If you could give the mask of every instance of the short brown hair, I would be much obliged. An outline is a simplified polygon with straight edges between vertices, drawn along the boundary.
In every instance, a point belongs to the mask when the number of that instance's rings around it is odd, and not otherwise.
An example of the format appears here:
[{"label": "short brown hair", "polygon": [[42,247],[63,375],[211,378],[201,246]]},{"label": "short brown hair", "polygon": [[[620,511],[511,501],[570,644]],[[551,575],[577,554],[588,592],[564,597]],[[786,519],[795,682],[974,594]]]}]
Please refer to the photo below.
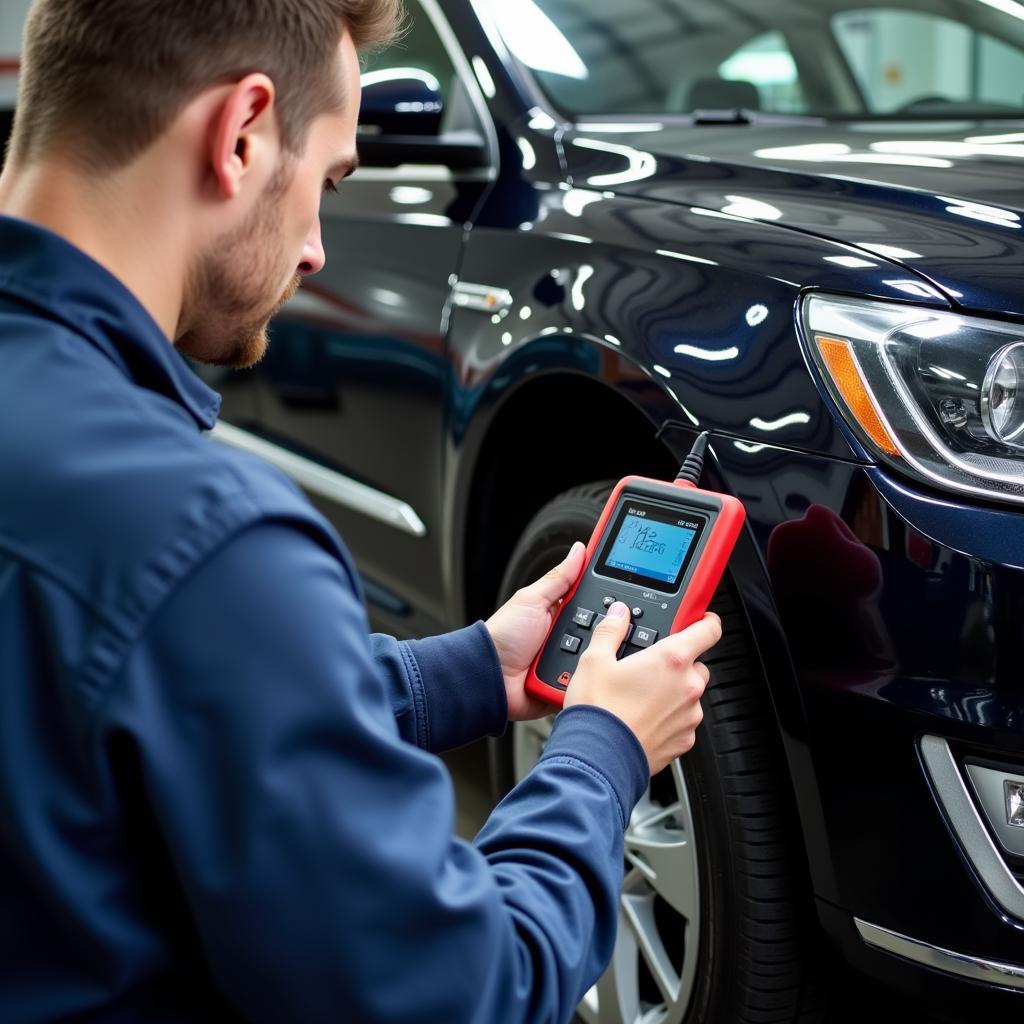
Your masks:
[{"label": "short brown hair", "polygon": [[117,169],[142,152],[165,130],[190,100],[215,83],[237,80],[252,72],[265,72],[275,83],[278,124],[284,147],[293,154],[302,151],[313,118],[342,104],[336,51],[345,30],[358,48],[387,44],[401,31],[404,15],[402,0],[34,0],[27,19],[11,156],[25,162],[57,149],[97,170]]}]

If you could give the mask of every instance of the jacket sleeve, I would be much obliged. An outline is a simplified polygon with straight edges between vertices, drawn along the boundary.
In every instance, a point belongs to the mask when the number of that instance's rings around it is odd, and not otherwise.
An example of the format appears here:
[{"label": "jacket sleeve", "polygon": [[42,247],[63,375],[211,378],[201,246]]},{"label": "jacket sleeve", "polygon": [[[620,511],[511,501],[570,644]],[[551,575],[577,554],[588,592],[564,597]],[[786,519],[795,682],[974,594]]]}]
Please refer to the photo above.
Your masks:
[{"label": "jacket sleeve", "polygon": [[507,724],[507,699],[497,654],[485,624],[479,621],[473,625],[451,633],[415,641],[399,641],[382,633],[370,636],[371,651],[384,683],[402,738],[426,750],[438,753],[458,747],[487,735],[501,735]]},{"label": "jacket sleeve", "polygon": [[252,1021],[397,1021],[436,1024],[566,1021],[613,951],[626,819],[646,783],[646,760],[634,735],[618,719],[596,708],[577,707],[560,713],[544,755],[526,779],[500,804],[473,846],[453,837],[454,804],[450,778],[436,757],[402,740],[366,629],[366,619],[344,564],[286,525],[260,525],[233,539],[172,594],[132,653],[102,712],[101,732],[134,738],[142,782],[215,983],[239,1013]]}]

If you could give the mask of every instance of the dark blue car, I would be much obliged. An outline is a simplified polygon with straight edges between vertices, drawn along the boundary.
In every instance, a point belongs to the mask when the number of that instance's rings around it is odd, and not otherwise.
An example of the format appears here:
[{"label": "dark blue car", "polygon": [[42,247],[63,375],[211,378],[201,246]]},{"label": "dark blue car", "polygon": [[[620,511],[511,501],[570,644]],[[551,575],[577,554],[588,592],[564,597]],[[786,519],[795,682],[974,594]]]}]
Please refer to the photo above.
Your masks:
[{"label": "dark blue car", "polygon": [[[695,752],[656,778],[632,819],[615,960],[578,1011],[586,1022],[816,1021],[829,1007],[833,965],[841,960],[926,1012],[965,1022],[1022,1018],[1024,1001],[1024,2],[989,0],[411,0],[412,29],[402,44],[375,57],[364,77],[360,172],[323,205],[327,271],[310,281],[277,320],[270,354],[256,371],[215,379],[226,397],[219,439],[261,452],[295,476],[338,527],[359,561],[377,627],[402,635],[432,634],[484,615],[588,534],[613,481],[629,473],[671,478],[699,430],[713,432],[705,485],[740,497],[750,518],[716,602],[725,622]],[[544,742],[544,723],[516,727],[490,754],[497,789],[524,773]]]}]

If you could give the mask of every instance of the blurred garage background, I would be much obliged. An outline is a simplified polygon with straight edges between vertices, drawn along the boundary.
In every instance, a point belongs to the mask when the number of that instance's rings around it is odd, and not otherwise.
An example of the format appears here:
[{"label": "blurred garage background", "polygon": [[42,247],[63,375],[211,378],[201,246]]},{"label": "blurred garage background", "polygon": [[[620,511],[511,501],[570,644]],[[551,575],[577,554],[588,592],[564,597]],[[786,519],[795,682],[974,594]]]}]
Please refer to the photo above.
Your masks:
[{"label": "blurred garage background", "polygon": [[[981,99],[1002,101],[1024,97],[1024,58],[1019,51],[939,14],[881,10],[848,11],[838,16],[834,27],[837,40],[854,71],[871,109],[878,113],[895,110],[909,101],[933,92],[957,100]],[[802,108],[795,65],[780,32],[763,33],[731,58],[722,77],[756,82],[769,110],[801,112]],[[0,108],[8,108],[14,97],[17,62],[23,21],[31,0],[4,0],[0,7]]]}]

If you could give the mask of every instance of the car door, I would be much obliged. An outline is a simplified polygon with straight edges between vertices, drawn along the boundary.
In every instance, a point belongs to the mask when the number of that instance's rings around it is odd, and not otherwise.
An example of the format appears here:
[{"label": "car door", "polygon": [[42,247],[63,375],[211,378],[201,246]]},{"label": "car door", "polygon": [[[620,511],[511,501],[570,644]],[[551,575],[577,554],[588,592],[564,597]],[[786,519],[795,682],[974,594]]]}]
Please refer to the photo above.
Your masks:
[{"label": "car door", "polygon": [[[467,223],[492,178],[490,151],[483,132],[485,112],[472,78],[438,9],[413,0],[409,6],[410,29],[399,44],[374,56],[365,70],[359,145],[362,167],[332,195],[325,195],[320,213],[327,267],[309,280],[272,323],[270,351],[258,370],[258,439],[221,427],[221,439],[255,448],[294,475],[341,533],[361,569],[375,626],[413,636],[437,630],[443,619],[443,585],[439,527],[447,366],[445,357],[446,309]],[[433,109],[439,103],[444,107],[434,131],[406,115]],[[380,91],[393,87],[396,95],[381,118]]]}]

